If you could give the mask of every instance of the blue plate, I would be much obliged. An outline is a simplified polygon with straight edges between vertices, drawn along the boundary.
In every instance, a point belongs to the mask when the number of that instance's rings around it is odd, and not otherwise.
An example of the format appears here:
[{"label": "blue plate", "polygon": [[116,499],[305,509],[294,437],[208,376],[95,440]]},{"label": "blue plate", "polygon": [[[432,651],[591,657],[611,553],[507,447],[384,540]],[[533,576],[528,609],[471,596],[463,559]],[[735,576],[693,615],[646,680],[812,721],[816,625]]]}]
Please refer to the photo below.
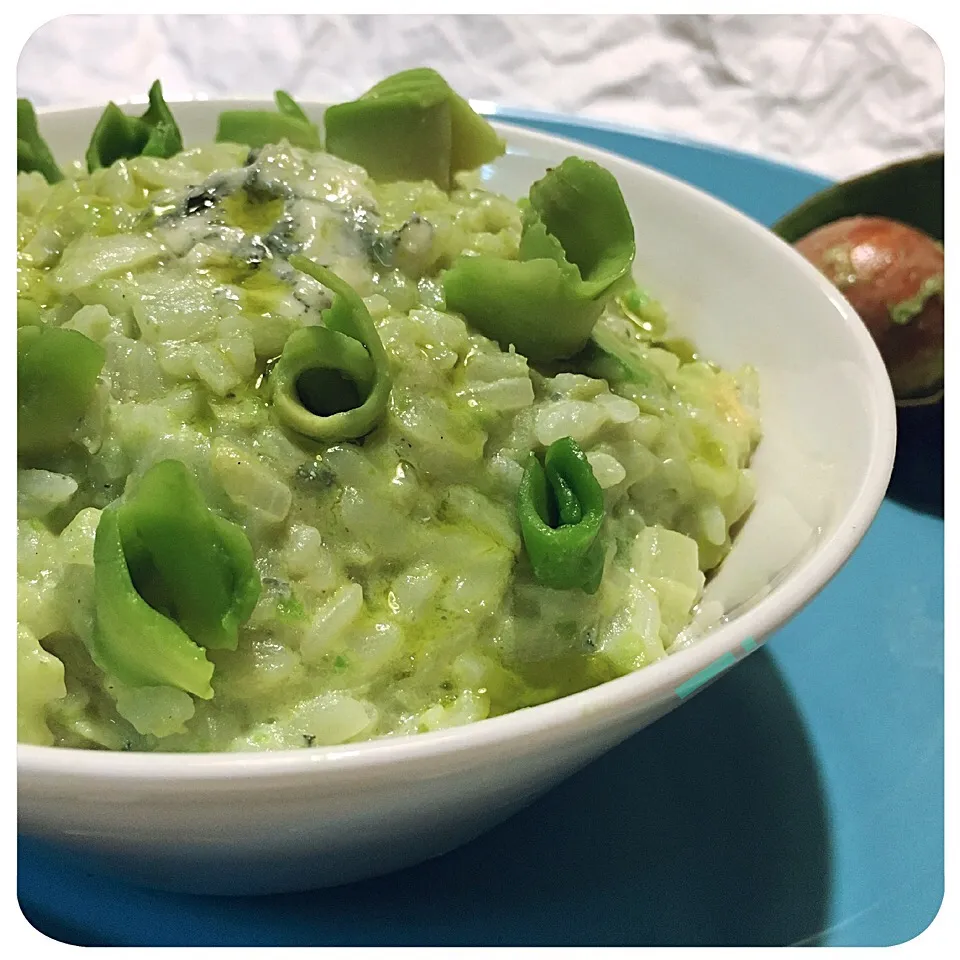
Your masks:
[{"label": "blue plate", "polygon": [[[78,859],[24,838],[19,845],[18,899],[29,921],[49,936],[77,944],[135,946],[432,945],[890,945],[910,939],[927,927],[940,907],[943,891],[943,506],[921,511],[904,504],[930,502],[898,492],[883,504],[875,523],[848,564],[813,603],[755,654],[686,705],[614,750],[494,831],[445,857],[394,875],[331,890],[278,897],[226,899],[158,894],[90,874]],[[767,224],[826,184],[812,174],[727,150],[549,115],[497,111],[497,118],[580,140],[662,169],[710,192]]]}]

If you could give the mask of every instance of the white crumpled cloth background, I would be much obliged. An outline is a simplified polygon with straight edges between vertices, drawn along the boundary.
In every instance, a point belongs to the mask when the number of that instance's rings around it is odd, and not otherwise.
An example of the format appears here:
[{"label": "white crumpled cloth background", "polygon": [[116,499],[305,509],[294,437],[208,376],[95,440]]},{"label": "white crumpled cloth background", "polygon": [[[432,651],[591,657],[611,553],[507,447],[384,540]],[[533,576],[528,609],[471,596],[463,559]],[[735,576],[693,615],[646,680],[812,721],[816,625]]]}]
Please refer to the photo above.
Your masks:
[{"label": "white crumpled cloth background", "polygon": [[17,69],[19,92],[37,105],[94,103],[144,98],[149,84],[159,76],[169,101],[196,95],[270,95],[277,86],[303,98],[349,100],[389,73],[412,66],[433,65],[462,95],[511,107],[563,112],[696,138],[786,161],[834,177],[847,176],[890,161],[943,147],[944,62],[934,41],[922,30],[902,20],[872,15],[512,15],[353,15],[163,16],[75,15],[45,23],[26,43]]}]

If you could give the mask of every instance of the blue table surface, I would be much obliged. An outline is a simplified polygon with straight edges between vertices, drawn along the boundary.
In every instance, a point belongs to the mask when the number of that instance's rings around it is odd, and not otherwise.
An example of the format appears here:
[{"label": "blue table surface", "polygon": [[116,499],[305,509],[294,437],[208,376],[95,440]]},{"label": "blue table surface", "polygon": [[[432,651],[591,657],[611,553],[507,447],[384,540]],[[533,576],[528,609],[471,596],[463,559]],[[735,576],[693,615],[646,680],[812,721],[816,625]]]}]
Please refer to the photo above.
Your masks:
[{"label": "blue table surface", "polygon": [[[331,890],[263,898],[207,898],[154,893],[89,873],[75,857],[25,837],[19,843],[18,886],[21,907],[31,923],[51,937],[84,945],[765,945],[770,944],[889,945],[913,938],[936,916],[943,895],[943,499],[914,497],[902,478],[849,563],[810,605],[755,653],[690,702],[600,759],[500,827],[449,855],[397,874]],[[686,180],[768,224],[827,183],[809,173],[732,151],[556,116],[497,110],[497,118],[573,138],[638,160]]]}]

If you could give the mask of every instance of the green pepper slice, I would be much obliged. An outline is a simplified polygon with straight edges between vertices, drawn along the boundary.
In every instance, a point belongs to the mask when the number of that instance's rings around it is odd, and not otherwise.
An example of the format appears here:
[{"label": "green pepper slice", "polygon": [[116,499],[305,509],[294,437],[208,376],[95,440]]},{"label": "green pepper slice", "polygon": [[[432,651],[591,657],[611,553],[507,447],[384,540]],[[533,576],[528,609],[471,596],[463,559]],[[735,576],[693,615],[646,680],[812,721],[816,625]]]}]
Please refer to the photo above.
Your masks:
[{"label": "green pepper slice", "polygon": [[30,101],[24,98],[17,98],[17,172],[40,172],[50,184],[63,180],[63,174],[56,162],[46,142],[40,134],[35,111]]},{"label": "green pepper slice", "polygon": [[366,436],[385,415],[391,387],[387,357],[374,323],[363,301],[351,287],[329,270],[300,255],[289,257],[291,266],[312,277],[334,293],[334,304],[321,315],[325,325],[300,328],[287,339],[282,354],[269,378],[273,406],[281,422],[295,433],[317,441],[331,443]]},{"label": "green pepper slice", "polygon": [[214,695],[210,683],[214,668],[203,651],[175,622],[146,603],[133,585],[127,564],[120,531],[118,510],[107,508],[100,517],[94,546],[96,625],[92,652],[94,660],[105,672],[132,686],[169,685],[209,700]]},{"label": "green pepper slice", "polygon": [[505,145],[492,126],[472,109],[467,101],[454,92],[440,74],[430,68],[416,68],[395,74],[377,84],[356,100],[328,107],[324,117],[327,150],[331,153],[365,168],[372,178],[380,182],[433,180],[441,189],[449,190],[456,171],[475,169],[503,154]]},{"label": "green pepper slice", "polygon": [[322,144],[318,127],[310,121],[307,115],[291,96],[282,90],[275,91],[276,112],[261,110],[231,110],[220,112],[216,136],[217,142],[230,142],[239,143],[256,149],[285,140],[292,145],[310,150],[321,150]]},{"label": "green pepper slice", "polygon": [[260,586],[251,547],[242,529],[213,513],[205,503],[195,479],[181,461],[169,460],[155,464],[139,481],[133,494],[104,509],[98,526],[94,551],[96,622],[94,657],[103,670],[132,685],[171,685],[206,699],[213,695],[209,685],[213,669],[201,648],[236,650],[239,628],[250,616],[259,598]]},{"label": "green pepper slice", "polygon": [[548,449],[542,466],[535,454],[531,454],[519,489],[518,514],[524,543],[536,581],[555,590],[579,588],[591,595],[598,590],[603,574],[605,552],[600,533],[605,510],[601,488],[583,451],[571,437],[557,439]]},{"label": "green pepper slice", "polygon": [[608,298],[626,282],[636,252],[632,220],[614,176],[595,163],[570,156],[533,185],[525,209],[518,261],[486,256],[462,256],[443,277],[447,307],[462,314],[472,326],[507,349],[510,345],[533,361],[548,361],[571,357],[585,346]]},{"label": "green pepper slice", "polygon": [[105,352],[101,346],[78,331],[66,330],[29,322],[17,328],[17,455],[32,458],[55,453],[67,445],[93,399],[97,381],[105,361]]},{"label": "green pepper slice", "polygon": [[148,95],[148,109],[139,117],[132,117],[126,114],[112,101],[108,103],[93,132],[86,156],[88,171],[110,166],[119,159],[130,159],[141,155],[162,158],[172,157],[183,149],[182,137],[178,126],[163,96],[161,85],[159,79],[151,85]]}]

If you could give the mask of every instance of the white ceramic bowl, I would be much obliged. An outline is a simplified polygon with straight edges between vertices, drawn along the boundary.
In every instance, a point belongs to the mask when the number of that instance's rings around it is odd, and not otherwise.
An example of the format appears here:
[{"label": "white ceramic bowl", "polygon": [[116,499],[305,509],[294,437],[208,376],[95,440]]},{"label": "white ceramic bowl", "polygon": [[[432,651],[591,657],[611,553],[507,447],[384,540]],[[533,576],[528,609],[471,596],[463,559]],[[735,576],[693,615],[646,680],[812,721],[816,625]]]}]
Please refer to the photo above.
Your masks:
[{"label": "white ceramic bowl", "polygon": [[[712,675],[744,656],[816,594],[851,554],[875,515],[889,480],[895,445],[894,403],[887,375],[875,346],[849,305],[808,263],[764,228],[700,191],[645,167],[583,145],[503,125],[510,151],[489,169],[489,186],[519,198],[546,169],[572,153],[596,160],[616,174],[638,232],[636,274],[665,304],[678,329],[721,365],[754,364],[760,372],[764,437],[755,459],[759,502],[712,589],[733,609],[729,617],[700,641],[638,672],[564,699],[443,732],[343,746],[259,754],[144,755],[23,746],[19,748],[19,825],[25,834],[57,842],[85,854],[90,864],[156,887],[208,893],[264,893],[336,884],[390,871],[447,852],[495,825],[610,748],[679,705]],[[101,108],[43,113],[40,126],[60,160],[81,156]],[[188,144],[211,138],[223,102],[197,101],[172,105]],[[795,530],[812,532],[800,550]]]}]

